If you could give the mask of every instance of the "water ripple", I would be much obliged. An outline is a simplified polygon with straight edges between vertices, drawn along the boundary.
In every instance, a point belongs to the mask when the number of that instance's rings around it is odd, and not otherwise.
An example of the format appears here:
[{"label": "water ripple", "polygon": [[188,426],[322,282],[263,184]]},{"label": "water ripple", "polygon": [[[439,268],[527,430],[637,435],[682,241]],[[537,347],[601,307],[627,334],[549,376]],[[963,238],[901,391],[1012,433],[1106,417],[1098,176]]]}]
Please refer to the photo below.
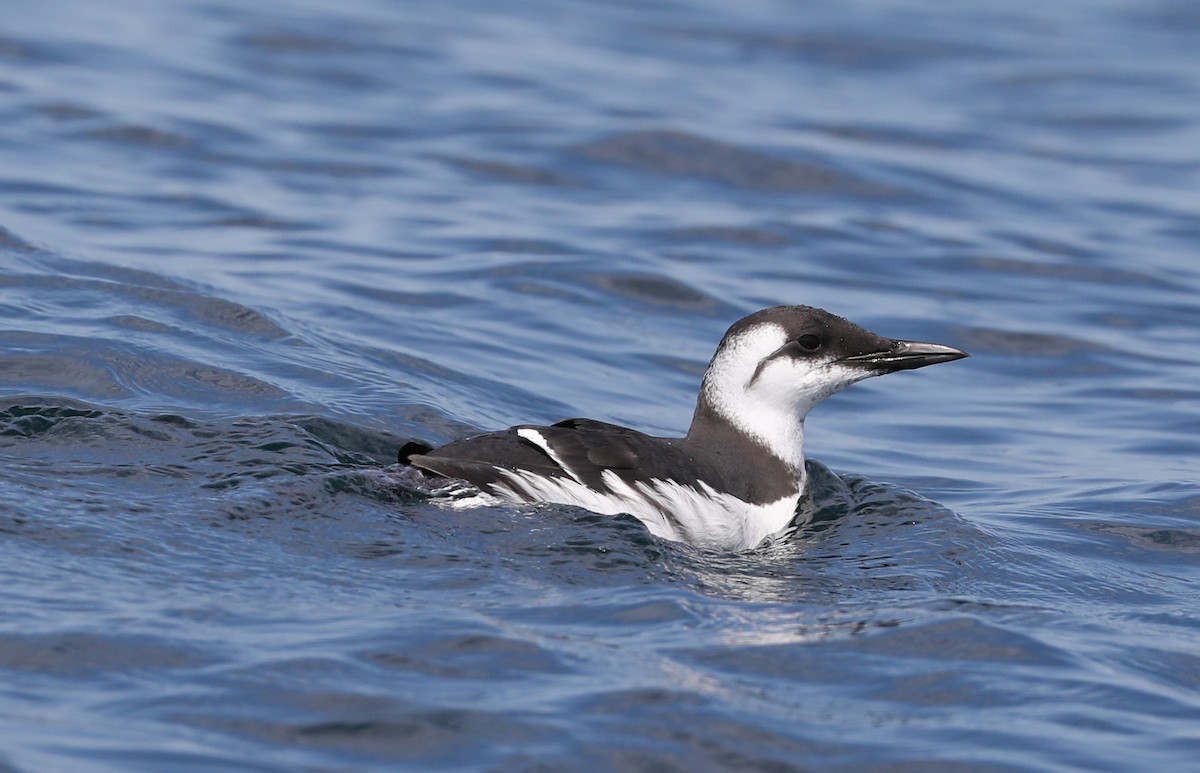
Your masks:
[{"label": "water ripple", "polygon": [[[1187,769],[1195,760],[1198,518],[1195,334],[1198,324],[1195,10],[1188,4],[899,4],[663,3],[396,4],[291,2],[272,11],[231,3],[47,0],[8,15],[0,44],[0,318],[0,585],[5,769],[724,769],[969,770]],[[887,335],[964,346],[974,357],[956,366],[869,381],[823,403],[805,427],[811,485],[795,537],[731,555],[653,539],[637,520],[548,505],[451,510],[406,489],[392,464],[403,441],[438,442],[505,425],[586,415],[668,435],[686,430],[701,373],[729,322],[778,302],[819,304]]]}]

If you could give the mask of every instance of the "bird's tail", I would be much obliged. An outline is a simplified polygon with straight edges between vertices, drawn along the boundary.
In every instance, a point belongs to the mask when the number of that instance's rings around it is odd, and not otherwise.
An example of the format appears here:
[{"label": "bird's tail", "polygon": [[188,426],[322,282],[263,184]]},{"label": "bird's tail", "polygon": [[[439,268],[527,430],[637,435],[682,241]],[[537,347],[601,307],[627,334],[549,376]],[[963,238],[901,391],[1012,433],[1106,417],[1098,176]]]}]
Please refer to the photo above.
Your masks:
[{"label": "bird's tail", "polygon": [[433,446],[416,441],[409,441],[399,448],[397,462],[402,465],[411,466],[411,456],[425,454],[434,449]]}]

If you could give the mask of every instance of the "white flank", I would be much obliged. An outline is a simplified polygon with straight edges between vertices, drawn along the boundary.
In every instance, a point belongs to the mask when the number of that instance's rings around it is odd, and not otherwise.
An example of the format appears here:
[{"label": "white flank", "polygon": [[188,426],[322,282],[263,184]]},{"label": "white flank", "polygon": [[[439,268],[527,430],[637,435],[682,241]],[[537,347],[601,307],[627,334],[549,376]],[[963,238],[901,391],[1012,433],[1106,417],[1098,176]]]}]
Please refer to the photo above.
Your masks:
[{"label": "white flank", "polygon": [[[755,547],[768,537],[785,529],[793,519],[800,492],[765,505],[754,505],[715,490],[703,482],[696,488],[658,479],[630,485],[609,469],[603,473],[603,480],[613,493],[600,492],[573,480],[546,477],[516,470],[501,470],[514,484],[540,501],[572,505],[603,514],[627,513],[639,519],[652,534],[663,538],[730,550],[743,550]],[[515,502],[524,502],[525,498],[494,485],[496,494]],[[663,509],[669,512],[678,526],[663,515]]]}]

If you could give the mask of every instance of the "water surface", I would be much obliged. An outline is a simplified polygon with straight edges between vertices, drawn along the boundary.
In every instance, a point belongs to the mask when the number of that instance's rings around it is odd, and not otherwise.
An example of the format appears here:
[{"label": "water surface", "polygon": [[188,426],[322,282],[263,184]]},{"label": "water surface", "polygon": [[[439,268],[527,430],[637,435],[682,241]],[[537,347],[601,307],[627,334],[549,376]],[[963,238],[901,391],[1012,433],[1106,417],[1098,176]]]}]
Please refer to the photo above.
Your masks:
[{"label": "water surface", "polygon": [[[1200,18],[1188,3],[782,3],[454,3],[178,2],[49,0],[7,15],[0,48],[0,768],[19,770],[1039,770],[1191,770],[1200,751],[1200,533],[1197,237],[1200,233],[1200,77],[1194,53]],[[456,513],[397,490],[386,469],[405,440],[437,442],[512,424],[588,416],[666,435],[685,431],[701,372],[724,328],[743,314],[779,302],[821,305],[886,335],[944,342],[971,351],[972,360],[863,383],[819,406],[808,423],[811,523],[787,543],[736,555],[652,539],[635,520],[555,507],[495,507]]]}]

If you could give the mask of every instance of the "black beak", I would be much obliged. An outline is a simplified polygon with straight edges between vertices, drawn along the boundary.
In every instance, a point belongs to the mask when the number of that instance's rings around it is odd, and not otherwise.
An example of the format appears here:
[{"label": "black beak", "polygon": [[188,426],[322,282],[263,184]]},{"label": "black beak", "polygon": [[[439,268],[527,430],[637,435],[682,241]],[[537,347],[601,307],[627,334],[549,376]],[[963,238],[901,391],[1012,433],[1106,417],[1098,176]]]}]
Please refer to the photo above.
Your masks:
[{"label": "black beak", "polygon": [[879,374],[924,367],[930,365],[958,360],[969,356],[966,352],[947,346],[938,344],[896,340],[889,350],[845,357],[842,361],[851,364],[856,364],[877,371]]}]

